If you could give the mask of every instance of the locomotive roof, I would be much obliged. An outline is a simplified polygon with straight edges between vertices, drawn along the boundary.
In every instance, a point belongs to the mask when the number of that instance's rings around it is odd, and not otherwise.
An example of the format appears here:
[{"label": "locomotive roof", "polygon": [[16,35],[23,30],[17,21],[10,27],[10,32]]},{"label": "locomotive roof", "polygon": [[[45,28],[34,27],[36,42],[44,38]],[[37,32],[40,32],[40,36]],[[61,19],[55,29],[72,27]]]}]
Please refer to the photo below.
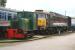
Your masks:
[{"label": "locomotive roof", "polygon": [[53,16],[60,17],[66,18],[68,17],[61,14],[55,12],[51,12],[49,13]]},{"label": "locomotive roof", "polygon": [[71,19],[75,19],[75,17],[71,17]]},{"label": "locomotive roof", "polygon": [[51,14],[48,12],[35,12],[33,13],[44,14]]},{"label": "locomotive roof", "polygon": [[26,13],[24,12],[29,13],[33,13],[35,12],[27,11],[18,11],[18,13],[24,13],[22,12]]},{"label": "locomotive roof", "polygon": [[19,12],[17,10],[8,8],[0,7],[0,10],[5,11],[15,12]]}]

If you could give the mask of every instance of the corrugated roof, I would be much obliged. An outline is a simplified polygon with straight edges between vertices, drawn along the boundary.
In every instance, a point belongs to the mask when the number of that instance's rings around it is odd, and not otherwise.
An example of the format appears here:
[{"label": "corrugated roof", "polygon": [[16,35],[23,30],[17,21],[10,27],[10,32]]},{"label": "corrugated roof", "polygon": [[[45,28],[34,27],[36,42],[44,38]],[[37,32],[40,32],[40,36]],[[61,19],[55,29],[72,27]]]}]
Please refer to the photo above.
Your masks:
[{"label": "corrugated roof", "polygon": [[15,12],[20,12],[17,10],[8,8],[0,7],[0,10],[6,11]]}]

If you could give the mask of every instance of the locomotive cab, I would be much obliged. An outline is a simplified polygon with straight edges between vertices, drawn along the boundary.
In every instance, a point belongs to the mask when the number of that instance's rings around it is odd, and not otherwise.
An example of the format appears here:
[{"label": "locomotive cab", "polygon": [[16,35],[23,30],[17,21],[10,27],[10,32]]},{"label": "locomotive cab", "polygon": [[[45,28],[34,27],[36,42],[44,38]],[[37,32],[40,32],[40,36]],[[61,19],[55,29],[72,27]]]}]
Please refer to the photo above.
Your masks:
[{"label": "locomotive cab", "polygon": [[46,28],[46,16],[47,14],[42,11],[44,10],[37,10],[35,11],[37,20],[37,25],[38,29],[41,29],[39,30],[44,29]]},{"label": "locomotive cab", "polygon": [[46,25],[46,19],[44,18],[38,18],[37,23],[38,27],[41,29],[45,29]]}]

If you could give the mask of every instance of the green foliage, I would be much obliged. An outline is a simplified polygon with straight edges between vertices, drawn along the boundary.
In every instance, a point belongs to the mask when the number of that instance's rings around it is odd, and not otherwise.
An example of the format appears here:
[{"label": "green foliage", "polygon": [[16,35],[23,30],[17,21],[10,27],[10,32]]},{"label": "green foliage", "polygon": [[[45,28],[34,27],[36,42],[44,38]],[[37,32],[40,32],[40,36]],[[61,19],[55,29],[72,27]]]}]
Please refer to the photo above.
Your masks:
[{"label": "green foliage", "polygon": [[6,6],[6,4],[7,0],[0,0],[0,5],[4,7]]}]

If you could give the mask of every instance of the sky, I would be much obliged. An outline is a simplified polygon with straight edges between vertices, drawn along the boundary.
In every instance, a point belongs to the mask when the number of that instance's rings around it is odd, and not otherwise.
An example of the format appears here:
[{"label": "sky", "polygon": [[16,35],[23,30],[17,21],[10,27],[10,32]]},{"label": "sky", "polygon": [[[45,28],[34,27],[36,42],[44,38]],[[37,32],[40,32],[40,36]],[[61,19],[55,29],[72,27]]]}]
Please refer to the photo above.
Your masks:
[{"label": "sky", "polygon": [[75,17],[75,0],[7,0],[7,2],[6,7],[9,8],[19,10],[30,11],[34,11],[38,9],[43,9],[41,10],[49,11],[50,13],[50,11],[59,13],[65,15],[66,14],[68,16]]}]

